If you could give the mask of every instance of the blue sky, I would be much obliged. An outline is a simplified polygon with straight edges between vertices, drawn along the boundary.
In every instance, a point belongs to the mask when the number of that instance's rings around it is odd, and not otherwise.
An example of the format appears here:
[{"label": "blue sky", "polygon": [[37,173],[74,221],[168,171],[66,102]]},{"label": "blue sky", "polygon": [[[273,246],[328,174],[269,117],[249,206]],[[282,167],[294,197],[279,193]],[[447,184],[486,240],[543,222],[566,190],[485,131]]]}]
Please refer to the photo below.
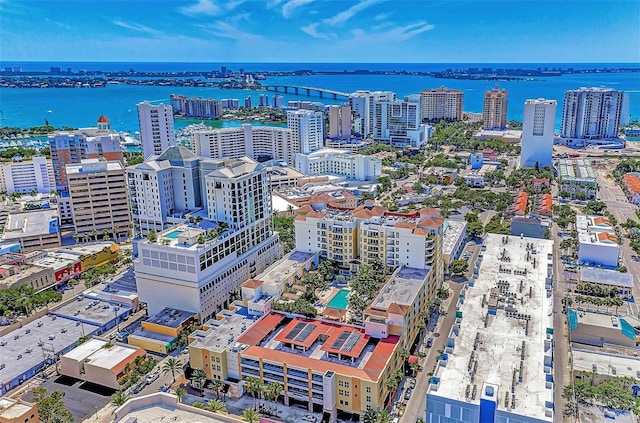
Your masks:
[{"label": "blue sky", "polygon": [[533,1],[327,0],[116,0],[34,1],[0,0],[0,61],[87,61],[246,62],[602,62],[640,62],[640,1]]}]

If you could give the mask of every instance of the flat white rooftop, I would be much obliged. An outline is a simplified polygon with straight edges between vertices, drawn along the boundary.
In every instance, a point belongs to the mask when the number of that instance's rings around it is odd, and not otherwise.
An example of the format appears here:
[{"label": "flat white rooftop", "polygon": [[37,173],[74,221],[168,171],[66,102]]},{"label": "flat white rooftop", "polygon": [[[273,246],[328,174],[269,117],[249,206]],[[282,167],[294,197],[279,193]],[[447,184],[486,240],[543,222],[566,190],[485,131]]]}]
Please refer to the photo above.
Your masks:
[{"label": "flat white rooftop", "polygon": [[301,271],[306,265],[317,253],[307,253],[294,250],[277,261],[264,271],[254,278],[268,284],[274,283],[279,284],[293,275]]},{"label": "flat white rooftop", "polygon": [[462,234],[465,230],[467,225],[467,221],[447,220],[445,224],[445,228],[443,236],[443,245],[442,249],[443,254],[451,254],[454,248],[458,243]]},{"label": "flat white rooftop", "polygon": [[[478,405],[483,392],[483,384],[489,384],[496,387],[497,410],[538,419],[542,421],[552,421],[553,386],[549,380],[551,371],[551,358],[552,296],[545,286],[547,277],[551,274],[553,240],[549,240],[489,234],[485,240],[478,277],[463,291],[464,299],[458,307],[458,315],[447,342],[446,359],[440,362],[435,375],[439,380],[439,384],[430,386],[427,394]],[[508,392],[509,398],[507,406],[504,398]],[[515,394],[515,401],[512,408],[512,398]]]},{"label": "flat white rooftop", "polygon": [[600,375],[621,377],[626,376],[636,379],[640,379],[640,361],[637,357],[617,355],[600,352],[577,349],[573,347],[573,361],[574,371],[581,371],[590,372],[594,369]]},{"label": "flat white rooftop", "polygon": [[401,305],[409,305],[413,304],[415,298],[426,282],[425,281],[432,268],[428,265],[426,269],[419,269],[408,267],[402,267],[395,271],[389,280],[383,287],[376,298],[372,301],[371,308],[383,310],[387,310],[391,304],[395,303]]},{"label": "flat white rooftop", "polygon": [[23,238],[23,237],[38,236],[42,235],[47,236],[55,234],[57,230],[57,223],[56,223],[54,232],[51,232],[52,228],[50,224],[51,220],[57,220],[59,215],[57,209],[48,209],[25,213],[9,214],[5,227],[5,231],[2,239],[6,241]]},{"label": "flat white rooftop", "polygon": [[199,330],[190,335],[194,340],[190,343],[190,347],[205,348],[212,351],[221,352],[236,343],[237,338],[241,335],[250,327],[255,323],[254,318],[238,314],[233,314],[221,320],[213,320],[204,324],[211,327],[207,330]]}]

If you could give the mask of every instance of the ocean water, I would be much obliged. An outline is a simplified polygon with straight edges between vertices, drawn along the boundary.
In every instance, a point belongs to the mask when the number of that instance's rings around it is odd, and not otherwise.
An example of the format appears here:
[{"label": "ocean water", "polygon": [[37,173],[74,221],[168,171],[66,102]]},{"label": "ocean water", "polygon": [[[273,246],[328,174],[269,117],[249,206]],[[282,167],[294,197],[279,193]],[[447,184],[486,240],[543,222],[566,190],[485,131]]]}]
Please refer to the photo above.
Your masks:
[{"label": "ocean water", "polygon": [[[251,96],[254,107],[263,91],[245,90],[225,90],[214,88],[114,85],[103,88],[80,88],[14,89],[0,88],[1,126],[28,127],[48,123],[57,127],[64,126],[79,127],[94,126],[97,118],[103,113],[111,120],[113,129],[132,132],[138,130],[136,103],[143,101],[168,102],[171,94],[217,98],[238,98],[241,104],[246,96]],[[540,68],[586,69],[605,68],[639,68],[638,64],[384,64],[346,63],[342,64],[278,63],[234,63],[230,64],[198,63],[46,63],[39,62],[18,63],[1,62],[0,67],[21,66],[24,71],[48,70],[52,66],[74,69],[114,71],[134,69],[138,71],[162,71],[217,70],[224,65],[233,70],[257,71],[261,70],[286,71],[309,69],[320,71],[351,71],[360,69],[377,70],[435,71],[452,68],[461,69],[472,67],[513,68],[533,69]],[[269,77],[266,81],[259,81],[264,85],[285,84],[326,88],[349,92],[360,90],[393,90],[399,97],[444,85],[449,88],[464,90],[464,111],[481,112],[484,91],[495,86],[495,81],[442,79],[425,76],[397,75],[314,75]],[[640,118],[640,73],[601,73],[573,74],[522,81],[499,81],[499,86],[509,90],[508,119],[522,120],[523,107],[525,99],[541,97],[558,100],[557,129],[559,128],[564,90],[587,86],[608,87],[626,91],[630,98],[629,114],[631,118]],[[285,102],[292,100],[318,101],[326,104],[340,104],[345,100],[281,93]],[[176,127],[184,126],[184,122],[177,121]],[[275,94],[268,92],[270,98]]]}]

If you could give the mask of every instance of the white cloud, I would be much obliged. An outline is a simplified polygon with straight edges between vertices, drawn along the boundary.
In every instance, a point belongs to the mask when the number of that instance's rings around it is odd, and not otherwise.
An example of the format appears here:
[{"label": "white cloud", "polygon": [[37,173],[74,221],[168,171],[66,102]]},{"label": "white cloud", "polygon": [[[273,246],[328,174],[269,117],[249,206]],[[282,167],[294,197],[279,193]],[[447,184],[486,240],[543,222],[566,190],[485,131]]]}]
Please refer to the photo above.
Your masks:
[{"label": "white cloud", "polygon": [[387,31],[377,32],[372,32],[361,29],[355,29],[352,31],[353,41],[360,43],[369,43],[396,42],[405,41],[414,37],[422,33],[426,32],[435,28],[435,26],[424,22],[419,22],[417,23],[396,27]]},{"label": "white cloud", "polygon": [[282,14],[285,19],[287,19],[292,15],[295,10],[296,9],[305,5],[313,2],[315,0],[290,0],[282,6]]},{"label": "white cloud", "polygon": [[[72,29],[70,25],[61,22],[50,20],[52,19],[46,18],[45,17],[45,22],[58,26],[62,28],[70,30]],[[0,4],[2,1],[4,0],[0,0]]]},{"label": "white cloud", "polygon": [[139,24],[135,23],[131,23],[120,20],[114,20],[112,23],[123,28],[152,35],[160,35],[163,33],[156,29],[152,28]]},{"label": "white cloud", "polygon": [[181,13],[188,15],[206,15],[211,16],[220,14],[223,10],[211,0],[198,0],[197,3],[190,6],[185,6],[180,9]]},{"label": "white cloud", "polygon": [[343,23],[350,19],[356,15],[360,12],[373,5],[380,2],[380,0],[364,0],[341,12],[330,18],[324,20],[325,23],[331,26],[335,26]]},{"label": "white cloud", "polygon": [[374,20],[378,21],[385,20],[390,16],[390,13],[379,13],[381,14],[377,14],[374,18]]},{"label": "white cloud", "polygon": [[301,27],[301,30],[307,34],[315,38],[327,39],[329,38],[327,35],[318,33],[317,31],[318,23],[314,23],[303,27]]}]

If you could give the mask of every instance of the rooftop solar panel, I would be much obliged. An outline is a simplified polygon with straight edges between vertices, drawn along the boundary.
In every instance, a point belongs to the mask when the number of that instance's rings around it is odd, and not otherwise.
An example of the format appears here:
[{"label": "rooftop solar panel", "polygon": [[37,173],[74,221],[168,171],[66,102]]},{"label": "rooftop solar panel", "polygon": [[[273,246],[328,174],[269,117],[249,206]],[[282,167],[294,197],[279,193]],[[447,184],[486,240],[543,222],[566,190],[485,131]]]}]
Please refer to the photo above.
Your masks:
[{"label": "rooftop solar panel", "polygon": [[300,332],[297,336],[296,335],[295,341],[300,342],[302,343],[306,341],[307,337],[313,332],[315,328],[315,324],[307,324]]},{"label": "rooftop solar panel", "polygon": [[289,340],[293,340],[307,324],[303,322],[298,322],[294,327],[285,337],[285,339]]},{"label": "rooftop solar panel", "polygon": [[359,340],[361,335],[360,333],[356,332],[352,332],[344,343],[341,349],[342,350],[347,352],[351,352],[353,348]]},{"label": "rooftop solar panel", "polygon": [[341,349],[344,343],[348,338],[351,332],[347,331],[342,331],[338,337],[333,343],[331,347],[333,349],[337,350]]}]

